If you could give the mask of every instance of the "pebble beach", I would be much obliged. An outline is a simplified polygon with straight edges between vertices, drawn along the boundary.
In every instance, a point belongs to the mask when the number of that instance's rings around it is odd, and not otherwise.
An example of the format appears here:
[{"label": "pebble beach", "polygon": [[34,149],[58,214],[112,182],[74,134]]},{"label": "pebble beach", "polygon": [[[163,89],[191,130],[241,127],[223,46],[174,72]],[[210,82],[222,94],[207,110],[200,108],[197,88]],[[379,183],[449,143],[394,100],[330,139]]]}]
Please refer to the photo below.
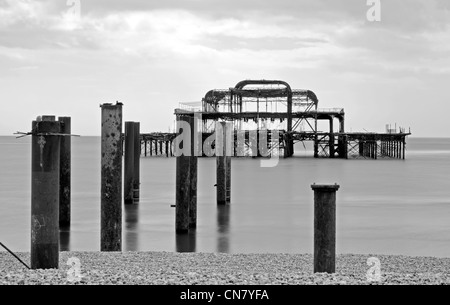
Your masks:
[{"label": "pebble beach", "polygon": [[[7,252],[0,252],[0,285],[269,285],[450,285],[450,258],[414,257],[378,255],[337,255],[336,274],[313,274],[313,256],[309,254],[298,255],[286,254],[217,254],[195,253],[138,252],[116,253],[84,252],[61,252],[60,257],[60,270],[29,270]],[[380,281],[368,281],[367,272],[371,268],[366,262],[371,257],[377,257],[380,262],[381,276]],[[80,261],[80,277],[75,281],[70,281],[68,275],[73,274],[73,265],[67,264],[72,257]],[[16,253],[28,265],[30,260],[30,253]]]}]

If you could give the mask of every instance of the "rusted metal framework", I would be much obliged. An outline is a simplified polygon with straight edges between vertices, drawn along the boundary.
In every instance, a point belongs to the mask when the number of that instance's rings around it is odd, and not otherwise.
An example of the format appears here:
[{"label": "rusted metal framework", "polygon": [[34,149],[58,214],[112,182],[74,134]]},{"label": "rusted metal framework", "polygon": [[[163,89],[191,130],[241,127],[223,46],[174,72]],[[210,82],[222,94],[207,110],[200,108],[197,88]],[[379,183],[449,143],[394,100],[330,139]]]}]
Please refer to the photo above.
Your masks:
[{"label": "rusted metal framework", "polygon": [[[238,139],[236,133],[245,134],[246,155],[259,156],[258,152],[261,131],[267,134],[269,141],[268,146],[271,151],[278,150],[278,154],[290,158],[294,153],[294,143],[308,141],[314,142],[314,158],[343,158],[356,157],[377,159],[377,157],[404,158],[407,133],[402,130],[398,133],[379,134],[375,133],[345,133],[345,111],[341,108],[334,108],[326,109],[318,107],[319,101],[315,93],[309,90],[292,89],[288,83],[278,80],[245,80],[228,89],[220,89],[208,91],[200,103],[183,103],[174,111],[177,118],[186,115],[197,115],[202,121],[200,128],[204,141],[215,132],[216,122],[225,121],[231,122],[235,132],[235,143]],[[327,130],[319,130],[319,121],[326,121]],[[275,131],[281,135],[278,140],[272,136]],[[236,149],[235,156],[242,156]]]}]

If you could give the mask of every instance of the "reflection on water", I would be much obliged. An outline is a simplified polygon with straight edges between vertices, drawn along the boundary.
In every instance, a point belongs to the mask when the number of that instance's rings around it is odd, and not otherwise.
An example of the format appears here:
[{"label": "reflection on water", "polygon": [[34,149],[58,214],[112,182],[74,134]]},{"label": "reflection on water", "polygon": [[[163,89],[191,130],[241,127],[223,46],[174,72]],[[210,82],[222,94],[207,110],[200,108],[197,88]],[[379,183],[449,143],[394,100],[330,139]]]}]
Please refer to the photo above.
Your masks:
[{"label": "reflection on water", "polygon": [[138,251],[138,235],[139,213],[139,204],[131,204],[129,205],[125,205],[124,210],[125,215],[124,232],[124,247],[125,251]]},{"label": "reflection on water", "polygon": [[189,233],[180,233],[176,234],[176,252],[184,253],[195,252],[196,252],[196,232],[195,228],[194,230],[190,229]]},{"label": "reflection on water", "polygon": [[229,236],[230,226],[230,209],[231,209],[230,205],[222,205],[218,206],[217,215],[217,227],[218,231],[217,246],[217,252],[222,253],[229,253],[230,235]]},{"label": "reflection on water", "polygon": [[70,251],[70,226],[66,227],[61,227],[60,230],[60,251]]},{"label": "reflection on water", "polygon": [[[139,205],[125,206],[123,210],[123,251],[181,251],[243,253],[311,253],[313,249],[313,193],[310,187],[312,183],[338,183],[342,186],[338,193],[337,253],[361,253],[394,254],[448,257],[450,252],[450,206],[449,202],[450,160],[450,139],[410,139],[408,141],[407,160],[349,160],[313,159],[309,149],[307,155],[298,144],[295,158],[282,159],[275,168],[261,168],[258,159],[233,158],[233,206],[216,206],[216,191],[213,186],[216,178],[216,161],[212,158],[201,158],[199,162],[198,185],[198,201],[199,225],[196,232],[183,236],[175,235],[175,209],[171,208],[175,200],[176,158],[141,158],[141,199]],[[99,251],[101,206],[99,173],[101,169],[100,138],[73,138],[72,221],[70,229],[64,228],[60,231],[61,251]],[[31,180],[29,171],[31,167],[31,146],[29,137],[19,140],[0,137],[0,239],[12,249],[24,252],[30,251]]]}]

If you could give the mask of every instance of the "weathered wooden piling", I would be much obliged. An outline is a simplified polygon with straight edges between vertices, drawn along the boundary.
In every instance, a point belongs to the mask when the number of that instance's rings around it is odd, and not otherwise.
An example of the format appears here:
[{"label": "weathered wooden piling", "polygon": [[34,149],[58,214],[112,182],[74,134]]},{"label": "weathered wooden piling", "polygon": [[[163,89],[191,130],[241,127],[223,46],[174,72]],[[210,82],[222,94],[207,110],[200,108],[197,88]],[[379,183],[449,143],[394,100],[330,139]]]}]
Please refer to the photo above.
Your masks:
[{"label": "weathered wooden piling", "polygon": [[319,185],[313,184],[312,188],[314,191],[314,273],[335,273],[336,241],[336,192],[340,187],[337,185]]},{"label": "weathered wooden piling", "polygon": [[189,123],[191,128],[191,153],[189,158],[190,166],[190,194],[189,217],[189,228],[194,229],[197,227],[197,191],[198,169],[198,150],[200,143],[197,123],[197,119],[192,115],[189,119]]},{"label": "weathered wooden piling", "polygon": [[[177,130],[176,155],[176,231],[178,233],[184,233],[188,232],[190,227],[196,227],[196,203],[195,206],[195,215],[193,210],[194,208],[192,199],[194,179],[195,179],[195,191],[196,189],[196,177],[197,173],[192,171],[197,168],[193,163],[193,156],[189,156],[192,152],[193,140],[192,142],[193,117],[188,115],[183,116],[179,116],[177,122]],[[190,126],[191,132],[188,132],[182,128],[182,122],[186,122]],[[190,152],[187,154],[183,153],[185,152]]]},{"label": "weathered wooden piling", "polygon": [[31,223],[31,269],[57,269],[59,266],[59,214],[60,192],[60,136],[55,134],[61,134],[61,123],[56,121],[54,116],[43,116],[41,120],[32,122],[32,190]]},{"label": "weathered wooden piling", "polygon": [[122,143],[121,139],[122,129],[122,104],[118,103],[116,105],[108,104],[101,105],[102,113],[102,117],[101,152],[102,156],[101,165],[101,251],[121,251],[122,247]]},{"label": "weathered wooden piling", "polygon": [[61,129],[61,133],[67,135],[60,138],[60,192],[59,215],[59,223],[60,227],[66,227],[70,226],[71,222],[71,137],[69,136],[71,133],[71,117],[59,117],[58,120],[60,123]]},{"label": "weathered wooden piling", "polygon": [[225,122],[221,122],[217,124],[216,131],[216,170],[217,204],[220,205],[224,205],[230,203],[231,193],[231,155],[230,157],[231,149],[230,144],[231,124]]},{"label": "weathered wooden piling", "polygon": [[133,202],[134,179],[135,163],[135,156],[134,152],[135,148],[135,126],[134,122],[125,122],[125,163],[124,194],[124,200],[125,204],[132,204]]},{"label": "weathered wooden piling", "polygon": [[134,203],[138,203],[140,199],[140,164],[141,150],[140,127],[140,123],[135,121],[134,126],[134,164],[133,187],[133,201]]}]

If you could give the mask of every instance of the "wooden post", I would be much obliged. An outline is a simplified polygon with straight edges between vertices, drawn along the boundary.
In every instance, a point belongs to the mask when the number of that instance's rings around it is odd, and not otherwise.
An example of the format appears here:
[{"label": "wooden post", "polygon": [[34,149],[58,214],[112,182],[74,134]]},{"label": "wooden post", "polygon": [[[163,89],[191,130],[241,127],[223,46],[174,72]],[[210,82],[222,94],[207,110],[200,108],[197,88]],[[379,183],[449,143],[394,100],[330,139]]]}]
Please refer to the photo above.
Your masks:
[{"label": "wooden post", "polygon": [[102,155],[101,166],[101,251],[121,251],[122,247],[122,143],[121,139],[122,127],[122,103],[117,103],[116,105],[108,104],[101,105],[102,113],[102,118],[101,153]]},{"label": "wooden post", "polygon": [[149,141],[150,145],[150,156],[153,156],[153,140],[151,140]]},{"label": "wooden post", "polygon": [[[182,154],[177,153],[176,164],[176,230],[177,234],[186,233],[189,231],[190,218],[189,217],[189,212],[191,204],[190,194],[191,196],[190,157]],[[189,122],[189,116],[177,116],[177,137],[176,150],[183,149],[187,145],[191,145],[191,141],[187,137],[181,138],[182,122]],[[188,136],[192,135],[183,129],[183,135]]]},{"label": "wooden post", "polygon": [[135,134],[135,126],[134,122],[125,122],[125,167],[124,190],[124,200],[125,204],[133,204],[134,175],[135,167],[135,159],[134,161],[135,156],[134,152],[135,146],[134,140]]},{"label": "wooden post", "polygon": [[59,265],[59,214],[60,192],[60,136],[52,135],[50,133],[61,133],[61,123],[55,121],[55,117],[49,116],[44,116],[41,121],[34,121],[32,124],[32,190],[31,223],[31,269],[58,269]]},{"label": "wooden post", "polygon": [[141,150],[140,129],[140,124],[141,123],[138,122],[134,123],[134,165],[133,186],[133,202],[135,203],[139,202],[140,198],[140,164]]},{"label": "wooden post", "polygon": [[[60,193],[59,216],[59,223],[60,227],[69,227],[71,223],[71,136],[62,136],[60,139]],[[61,126],[61,134],[71,135],[71,117],[59,117],[58,120]]]},{"label": "wooden post", "polygon": [[[198,158],[196,155],[199,143],[198,139],[197,120],[194,116],[189,116],[189,122],[191,129],[191,156],[189,157],[190,167],[190,194],[189,217],[189,228],[194,229],[197,227],[197,191],[198,169]],[[193,140],[197,138],[197,141]]]},{"label": "wooden post", "polygon": [[340,187],[337,185],[319,185],[313,184],[312,188],[314,191],[314,273],[335,273],[336,240],[336,192]]}]

